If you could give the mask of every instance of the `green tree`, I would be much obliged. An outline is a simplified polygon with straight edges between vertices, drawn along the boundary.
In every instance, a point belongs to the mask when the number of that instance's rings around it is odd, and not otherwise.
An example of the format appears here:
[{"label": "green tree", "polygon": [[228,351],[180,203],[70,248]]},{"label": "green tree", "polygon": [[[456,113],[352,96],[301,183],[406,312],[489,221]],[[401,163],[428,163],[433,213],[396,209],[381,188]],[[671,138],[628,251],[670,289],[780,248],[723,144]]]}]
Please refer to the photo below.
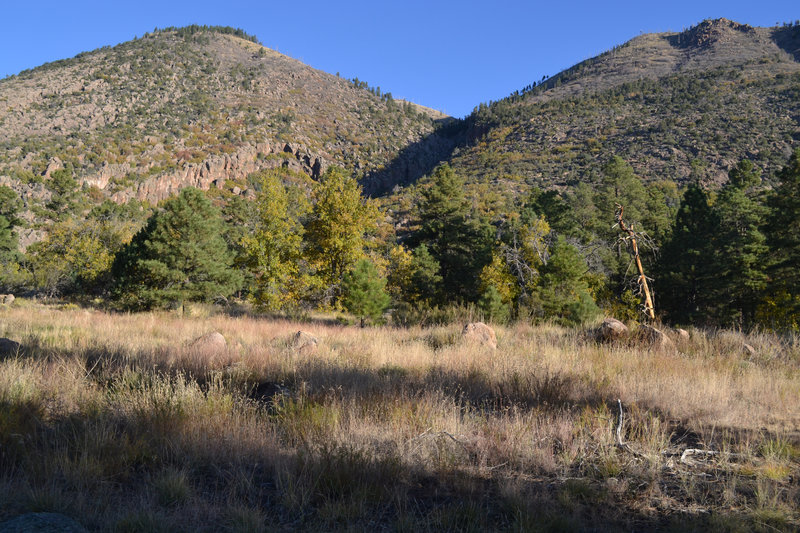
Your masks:
[{"label": "green tree", "polygon": [[486,320],[492,322],[503,323],[507,322],[510,317],[510,308],[494,285],[490,285],[484,289],[478,302],[478,306],[484,313]]},{"label": "green tree", "polygon": [[260,183],[261,189],[256,198],[256,226],[254,232],[241,238],[241,244],[244,254],[245,263],[254,276],[254,288],[251,294],[253,300],[258,307],[267,310],[278,310],[297,305],[301,294],[301,258],[303,229],[299,222],[290,215],[288,194],[278,175],[268,174],[261,177]]},{"label": "green tree", "polygon": [[362,259],[356,263],[353,269],[346,273],[342,281],[343,305],[352,314],[360,318],[362,328],[365,324],[365,318],[369,318],[374,321],[379,318],[390,303],[390,298],[385,289],[386,279],[380,277],[376,268],[373,263],[366,259]]},{"label": "green tree", "polygon": [[221,216],[201,191],[194,188],[186,188],[177,196],[166,201],[161,209],[148,219],[147,224],[117,256],[113,265],[113,272],[117,282],[114,293],[119,302],[126,308],[149,308],[176,303],[182,305],[186,301],[209,301],[215,298],[229,296],[239,287],[241,275],[231,268],[232,258],[222,235],[223,231]]},{"label": "green tree", "polygon": [[770,326],[783,329],[800,329],[800,149],[796,149],[787,164],[777,175],[778,183],[768,199],[768,206],[770,210],[765,228],[771,258],[767,270],[770,280],[767,297],[761,309],[761,321]]},{"label": "green tree", "polygon": [[473,212],[464,194],[464,182],[448,165],[441,165],[435,170],[430,188],[424,191],[419,213],[422,228],[412,237],[414,242],[426,245],[428,250],[439,266],[442,283],[440,303],[474,301],[478,298],[479,275],[484,266],[490,261],[493,236],[492,228],[487,221]]},{"label": "green tree", "polygon": [[319,279],[326,292],[324,299],[329,303],[336,303],[340,292],[340,285],[342,278],[360,259],[364,258],[367,244],[366,234],[375,228],[379,213],[373,204],[362,197],[361,188],[353,177],[346,174],[342,169],[330,167],[315,185],[312,193],[313,205],[306,228],[307,256],[316,268]]},{"label": "green tree", "polygon": [[4,217],[9,226],[12,228],[19,225],[21,221],[18,217],[18,212],[23,208],[23,203],[19,196],[14,190],[9,187],[4,185],[0,185],[0,217]]},{"label": "green tree", "polygon": [[721,190],[713,209],[719,220],[719,229],[716,236],[716,253],[713,264],[716,268],[714,275],[715,280],[712,298],[715,303],[713,314],[721,325],[747,327],[752,325],[759,300],[766,285],[765,261],[767,256],[766,238],[759,229],[764,223],[767,212],[766,208],[757,198],[757,187],[761,182],[758,169],[748,160],[742,160],[729,174],[729,181]]},{"label": "green tree", "polygon": [[542,277],[539,292],[545,317],[553,317],[565,323],[581,323],[592,319],[600,313],[589,291],[586,262],[578,249],[566,242],[562,235],[553,245],[548,262],[542,269]]},{"label": "green tree", "polygon": [[410,303],[421,304],[429,306],[438,300],[439,294],[442,284],[442,278],[438,261],[430,254],[428,247],[424,244],[423,243],[412,251],[410,283],[405,291],[406,298]]},{"label": "green tree", "polygon": [[108,222],[92,218],[81,221],[71,218],[54,224],[44,239],[30,246],[27,251],[27,255],[35,286],[52,296],[73,293],[100,293],[109,284],[110,270],[116,253],[131,237],[134,229],[129,225],[115,225]]},{"label": "green tree", "polygon": [[51,197],[46,206],[51,212],[53,220],[63,220],[67,215],[75,207],[78,188],[78,184],[73,175],[73,170],[71,166],[66,167],[52,172],[47,187],[51,192]]},{"label": "green tree", "polygon": [[707,322],[709,310],[711,306],[712,286],[715,276],[715,240],[719,226],[718,215],[712,210],[707,192],[697,183],[690,185],[685,192],[672,227],[669,238],[661,251],[655,281],[656,307],[665,313],[670,321],[685,324],[697,324]]}]

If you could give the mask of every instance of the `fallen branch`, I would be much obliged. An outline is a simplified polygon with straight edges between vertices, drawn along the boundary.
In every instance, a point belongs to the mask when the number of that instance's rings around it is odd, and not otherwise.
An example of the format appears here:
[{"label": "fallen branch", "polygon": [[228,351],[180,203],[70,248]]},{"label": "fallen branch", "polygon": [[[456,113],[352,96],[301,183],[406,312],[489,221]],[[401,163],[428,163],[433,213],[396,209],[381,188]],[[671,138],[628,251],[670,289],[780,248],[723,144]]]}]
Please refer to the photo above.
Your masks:
[{"label": "fallen branch", "polygon": [[616,430],[616,446],[621,449],[639,458],[646,458],[644,455],[636,451],[628,444],[623,441],[622,436],[622,431],[624,418],[624,414],[621,402],[621,399],[618,399],[619,411],[618,424]]}]

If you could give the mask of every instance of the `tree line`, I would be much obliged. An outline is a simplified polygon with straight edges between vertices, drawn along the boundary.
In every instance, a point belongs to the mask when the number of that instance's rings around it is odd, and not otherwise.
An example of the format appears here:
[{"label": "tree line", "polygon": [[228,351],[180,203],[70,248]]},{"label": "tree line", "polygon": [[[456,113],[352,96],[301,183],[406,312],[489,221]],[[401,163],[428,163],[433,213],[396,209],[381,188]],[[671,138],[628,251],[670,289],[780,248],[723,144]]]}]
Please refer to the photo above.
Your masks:
[{"label": "tree line", "polygon": [[631,254],[614,214],[624,206],[625,222],[637,234],[645,272],[651,278],[658,318],[674,324],[796,330],[800,327],[800,153],[798,149],[774,178],[775,187],[764,186],[758,169],[748,160],[739,161],[720,190],[708,190],[695,181],[682,190],[669,180],[644,185],[627,162],[614,156],[577,186],[562,191],[533,189],[515,205],[486,211],[467,193],[462,176],[445,164],[439,167],[416,190],[409,223],[398,230],[372,200],[364,199],[356,179],[334,166],[314,183],[281,169],[264,171],[249,177],[257,192],[253,201],[238,196],[222,197],[189,188],[155,208],[135,203],[119,206],[109,202],[81,211],[77,187],[68,169],[53,174],[46,215],[53,219],[47,237],[19,253],[14,228],[25,224],[19,217],[23,202],[9,187],[0,187],[0,284],[6,290],[35,290],[53,295],[94,295],[122,309],[136,310],[175,306],[194,301],[223,301],[233,296],[249,300],[258,311],[292,314],[316,308],[346,309],[362,319],[378,320],[388,308],[399,324],[444,321],[458,308],[470,307],[489,320],[552,320],[569,325],[589,321],[605,313],[624,319],[643,319]]}]

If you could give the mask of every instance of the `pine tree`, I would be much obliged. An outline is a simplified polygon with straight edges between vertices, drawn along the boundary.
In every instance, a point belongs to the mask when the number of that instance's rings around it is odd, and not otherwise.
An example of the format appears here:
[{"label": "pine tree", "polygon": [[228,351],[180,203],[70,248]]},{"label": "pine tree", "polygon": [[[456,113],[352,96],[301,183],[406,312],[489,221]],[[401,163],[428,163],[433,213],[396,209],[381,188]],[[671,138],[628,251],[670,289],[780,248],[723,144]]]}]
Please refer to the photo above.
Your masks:
[{"label": "pine tree", "polygon": [[586,262],[578,249],[567,243],[563,237],[559,237],[552,247],[548,261],[542,270],[541,286],[539,292],[545,317],[554,317],[566,323],[581,323],[593,318],[600,312],[591,296],[586,278],[587,270]]},{"label": "pine tree", "polygon": [[711,305],[712,289],[715,273],[714,239],[718,232],[719,220],[709,203],[708,193],[697,184],[691,184],[685,192],[668,239],[660,253],[660,259],[655,280],[656,306],[664,312],[672,322],[691,324],[706,322]]},{"label": "pine tree", "polygon": [[764,223],[767,212],[765,206],[758,201],[756,188],[761,181],[758,171],[749,160],[742,160],[729,174],[729,181],[721,190],[714,206],[714,211],[719,220],[719,230],[716,236],[716,254],[713,261],[715,267],[712,297],[715,303],[713,313],[718,323],[724,326],[736,325],[748,328],[753,322],[756,309],[766,283],[765,262],[768,250],[765,237],[759,229]]},{"label": "pine tree", "polygon": [[413,237],[412,241],[426,245],[431,255],[439,265],[442,284],[439,303],[451,303],[455,301],[475,301],[478,296],[478,280],[480,271],[490,260],[492,240],[492,229],[487,221],[473,213],[464,193],[464,182],[448,165],[441,165],[434,172],[431,187],[424,191],[419,213],[421,228]]},{"label": "pine tree", "polygon": [[365,317],[375,321],[380,317],[389,304],[390,298],[385,290],[386,279],[380,277],[374,264],[368,260],[364,259],[358,261],[352,270],[345,274],[342,283],[343,298],[342,303],[349,312],[360,318],[362,328],[365,324]]},{"label": "pine tree", "polygon": [[117,282],[113,293],[123,306],[129,308],[144,308],[161,307],[175,303],[182,305],[186,301],[209,301],[215,298],[230,296],[238,287],[241,280],[239,273],[231,268],[232,258],[222,235],[223,231],[221,216],[201,191],[194,188],[186,188],[177,196],[166,201],[161,209],[149,218],[146,225],[116,257],[112,270]]},{"label": "pine tree", "polygon": [[762,320],[769,325],[786,329],[800,329],[800,149],[796,149],[788,163],[777,175],[779,182],[768,199],[769,213],[765,227],[771,258],[767,271],[770,277],[769,293],[763,309],[765,315]]},{"label": "pine tree", "polygon": [[426,306],[430,306],[438,299],[442,284],[442,277],[440,273],[440,266],[438,262],[430,253],[426,245],[422,244],[413,250],[412,254],[410,283],[405,292],[407,300],[411,303],[422,304]]}]

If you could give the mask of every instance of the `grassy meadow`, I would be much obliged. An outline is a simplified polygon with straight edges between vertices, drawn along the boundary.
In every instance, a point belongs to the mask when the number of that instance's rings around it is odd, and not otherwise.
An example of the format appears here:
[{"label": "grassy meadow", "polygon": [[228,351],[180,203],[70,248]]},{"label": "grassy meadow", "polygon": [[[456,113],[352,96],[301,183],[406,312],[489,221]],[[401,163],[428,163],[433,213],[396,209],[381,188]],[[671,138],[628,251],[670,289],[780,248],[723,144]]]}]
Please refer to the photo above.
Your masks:
[{"label": "grassy meadow", "polygon": [[[166,313],[120,314],[20,301],[0,309],[0,336],[20,342],[20,348],[0,354],[0,522],[26,512],[51,511],[70,515],[91,531],[585,531],[794,531],[800,526],[800,338],[693,329],[688,339],[673,336],[677,349],[655,350],[639,343],[597,344],[587,330],[545,325],[496,326],[497,350],[461,338],[462,324],[428,328],[361,328],[322,321],[298,322],[207,312],[192,318]],[[191,344],[194,339],[213,331],[223,334],[228,347],[216,349]],[[317,350],[296,350],[290,341],[299,329],[319,339]]]}]

